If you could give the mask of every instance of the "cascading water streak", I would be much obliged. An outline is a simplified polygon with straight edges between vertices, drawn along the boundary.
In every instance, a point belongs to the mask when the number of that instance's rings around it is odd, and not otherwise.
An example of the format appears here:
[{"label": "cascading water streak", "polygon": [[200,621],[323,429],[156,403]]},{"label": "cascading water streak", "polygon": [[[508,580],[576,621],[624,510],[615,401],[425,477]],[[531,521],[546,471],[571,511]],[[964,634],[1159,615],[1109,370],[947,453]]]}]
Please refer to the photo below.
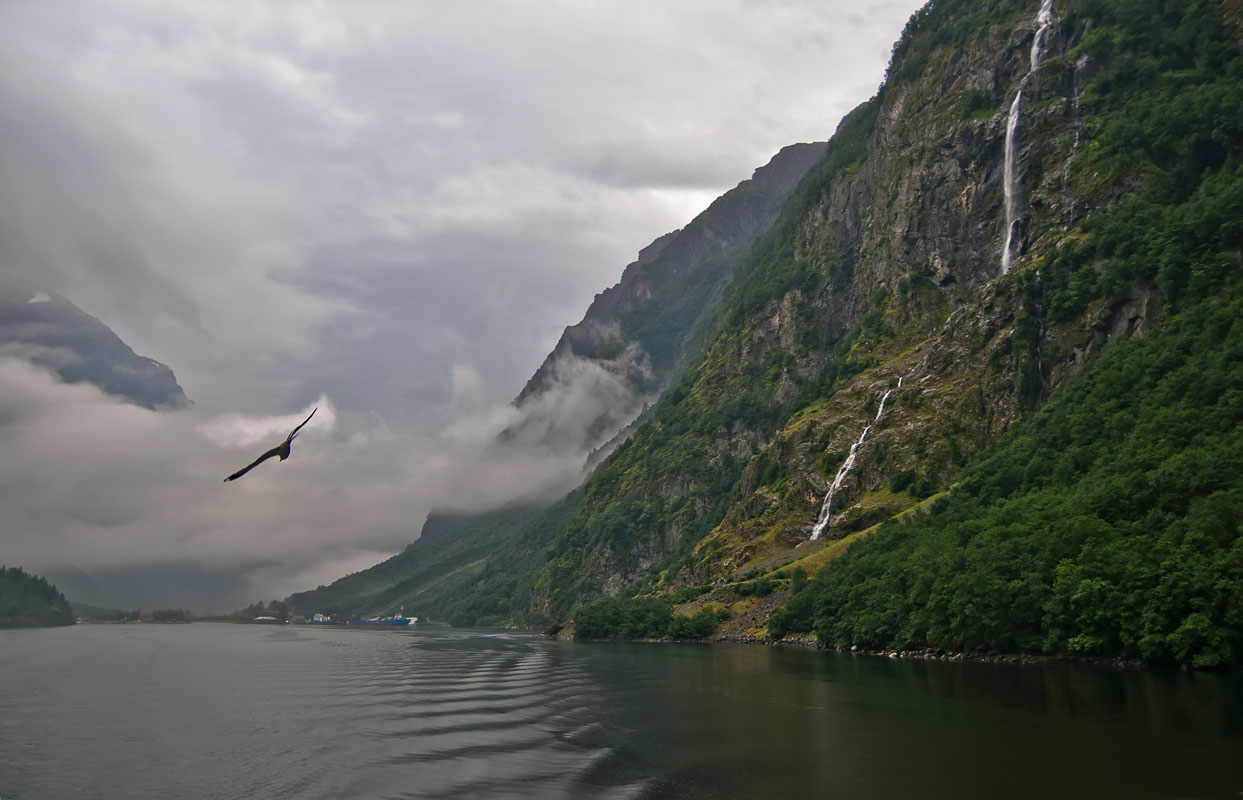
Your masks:
[{"label": "cascading water streak", "polygon": [[1007,233],[1002,255],[1002,274],[1008,273],[1012,262],[1011,250],[1017,213],[1015,195],[1014,156],[1016,134],[1022,95],[1021,87],[1012,102],[1009,114],[1005,143],[1004,182],[1003,186],[1005,201]]},{"label": "cascading water streak", "polygon": [[1014,232],[1018,217],[1017,198],[1016,141],[1024,87],[1039,65],[1045,36],[1053,21],[1052,0],[1043,0],[1037,18],[1038,27],[1034,37],[1030,53],[1030,68],[1021,80],[1009,110],[1005,141],[1003,188],[1005,200],[1006,220],[1006,238],[1002,254],[1002,274],[1007,273],[1011,267]]},{"label": "cascading water streak", "polygon": [[1081,143],[1084,124],[1081,112],[1081,98],[1083,90],[1082,74],[1089,61],[1089,57],[1084,53],[1074,63],[1074,71],[1072,101],[1072,118],[1073,138],[1069,153],[1063,168],[1062,181],[1063,192],[1066,198],[1067,211],[1066,222],[1067,228],[1072,227],[1076,218],[1076,198],[1071,181],[1071,170],[1079,147]]},{"label": "cascading water streak", "polygon": [[[853,443],[846,459],[839,469],[827,493],[810,539],[812,541],[818,540],[831,523],[832,498],[848,474],[853,469],[858,451],[873,426],[880,421],[887,400],[895,388],[890,388],[883,394],[873,424],[866,426],[858,440]],[[903,378],[899,378],[897,388],[901,388]]]},{"label": "cascading water streak", "polygon": [[810,539],[814,541],[820,537],[830,524],[832,501],[834,494],[854,465],[858,449],[864,442],[872,426],[868,425],[864,430],[859,439],[851,446],[848,456],[839,469],[828,491]]},{"label": "cascading water streak", "polygon": [[[885,392],[880,402],[877,414],[874,420],[874,423],[879,421],[884,411],[885,404],[889,396],[895,389],[891,388]],[[900,378],[896,388],[901,388],[902,378]]]}]

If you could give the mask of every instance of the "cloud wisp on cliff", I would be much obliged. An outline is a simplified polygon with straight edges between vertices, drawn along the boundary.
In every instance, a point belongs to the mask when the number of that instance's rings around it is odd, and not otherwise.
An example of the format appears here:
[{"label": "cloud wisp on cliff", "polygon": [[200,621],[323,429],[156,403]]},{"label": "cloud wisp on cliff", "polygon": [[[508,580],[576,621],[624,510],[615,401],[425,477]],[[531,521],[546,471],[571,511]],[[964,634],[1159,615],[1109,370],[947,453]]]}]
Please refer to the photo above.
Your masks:
[{"label": "cloud wisp on cliff", "polygon": [[[207,564],[236,579],[204,579],[201,602],[223,604],[246,592],[274,595],[363,567],[411,541],[429,509],[493,506],[537,484],[563,486],[581,465],[582,452],[497,447],[488,437],[515,424],[512,399],[567,326],[649,241],[687,221],[786,144],[827,138],[843,114],[874,91],[914,0],[674,2],[635,10],[627,3],[482,3],[218,4],[105,0],[85,6],[54,1],[0,7],[0,268],[69,298],[113,328],[136,351],[171,365],[196,408],[166,416],[121,405],[85,386],[66,386],[5,357],[0,394],[0,561],[48,562],[53,555],[86,571]],[[226,493],[219,479],[249,459],[222,431],[264,430],[271,435],[323,395],[330,409],[299,437],[293,462],[258,469]],[[572,421],[581,396],[621,391],[606,375],[571,370],[550,415]]]},{"label": "cloud wisp on cliff", "polygon": [[[212,414],[198,408],[173,412],[150,411],[106,395],[90,384],[64,385],[50,372],[18,359],[0,357],[0,442],[0,547],[5,561],[58,575],[72,569],[105,581],[94,601],[138,605],[233,607],[260,596],[278,596],[326,582],[379,561],[411,542],[428,510],[464,510],[496,507],[518,497],[550,497],[567,489],[581,473],[584,452],[577,446],[544,446],[527,437],[515,439],[499,435],[523,413],[507,405],[484,409],[435,434],[396,427],[372,416],[340,412],[326,396],[313,401],[319,412],[299,434],[288,461],[268,460],[232,484],[222,479],[281,441],[311,410],[264,417],[236,413]],[[147,587],[163,569],[189,567],[235,578],[218,593],[161,589],[163,601]],[[581,393],[595,390],[598,379],[572,382],[541,399],[561,413],[584,401]],[[104,580],[111,573],[126,576],[132,587]],[[541,408],[525,416],[538,421]]]}]

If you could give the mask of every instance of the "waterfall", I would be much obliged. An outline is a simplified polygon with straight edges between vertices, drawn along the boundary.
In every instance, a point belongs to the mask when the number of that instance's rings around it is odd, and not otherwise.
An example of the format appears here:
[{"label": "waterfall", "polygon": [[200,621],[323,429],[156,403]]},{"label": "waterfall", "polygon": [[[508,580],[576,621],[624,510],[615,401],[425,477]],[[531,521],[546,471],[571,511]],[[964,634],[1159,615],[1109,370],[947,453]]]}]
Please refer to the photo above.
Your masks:
[{"label": "waterfall", "polygon": [[1020,81],[1018,89],[1009,111],[1005,141],[1004,170],[1004,189],[1006,217],[1006,238],[1002,256],[1002,274],[1007,273],[1011,267],[1014,230],[1018,220],[1017,197],[1017,186],[1015,145],[1024,88],[1028,80],[1038,67],[1045,36],[1053,21],[1052,0],[1043,0],[1037,16],[1038,28],[1033,39],[1030,55],[1030,66],[1028,71]]},{"label": "waterfall", "polygon": [[[879,421],[883,413],[885,404],[889,396],[895,390],[891,388],[885,392],[880,402],[877,414],[874,420],[874,423]],[[896,388],[901,388],[902,378],[900,378]]]},{"label": "waterfall", "polygon": [[1082,80],[1080,75],[1090,59],[1085,53],[1077,59],[1074,64],[1072,111],[1073,141],[1063,169],[1062,181],[1063,185],[1063,193],[1066,198],[1068,210],[1066,224],[1068,229],[1074,226],[1076,200],[1071,181],[1071,170],[1081,139],[1083,124],[1081,109]]},{"label": "waterfall", "polygon": [[[891,387],[882,396],[878,410],[872,425],[866,426],[858,440],[852,444],[848,456],[839,469],[827,493],[810,539],[811,541],[818,540],[831,523],[831,508],[834,495],[854,465],[858,451],[866,439],[868,434],[873,426],[880,421],[887,400],[895,388]],[[899,378],[897,388],[901,388],[903,378]]]},{"label": "waterfall", "polygon": [[1005,143],[1004,188],[1007,233],[1002,255],[1002,274],[1008,273],[1011,265],[1011,252],[1013,236],[1017,213],[1015,197],[1014,154],[1016,133],[1022,94],[1020,87],[1010,107]]},{"label": "waterfall", "polygon": [[814,541],[820,538],[831,522],[831,504],[835,493],[854,465],[858,449],[864,442],[872,426],[868,425],[864,430],[859,440],[852,444],[848,456],[839,469],[827,493],[810,539]]}]

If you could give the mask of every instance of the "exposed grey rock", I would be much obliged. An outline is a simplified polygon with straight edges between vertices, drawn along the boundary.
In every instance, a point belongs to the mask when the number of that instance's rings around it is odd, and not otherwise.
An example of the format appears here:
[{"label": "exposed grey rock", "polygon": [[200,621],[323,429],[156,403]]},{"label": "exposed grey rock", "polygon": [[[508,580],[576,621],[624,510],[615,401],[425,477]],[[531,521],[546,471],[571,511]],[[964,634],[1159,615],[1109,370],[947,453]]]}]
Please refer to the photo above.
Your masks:
[{"label": "exposed grey rock", "polygon": [[[795,186],[823,154],[825,142],[789,145],[737,186],[724,194],[682,229],[665,234],[640,251],[638,259],[626,267],[619,282],[596,296],[581,322],[566,328],[560,340],[514,401],[518,408],[530,411],[506,435],[547,440],[562,445],[574,444],[588,450],[602,445],[632,421],[667,386],[693,348],[697,325],[711,318],[720,298],[720,289],[740,265],[754,237],[772,224]],[[619,379],[619,386],[593,400],[595,411],[576,426],[539,412],[541,401],[571,385],[567,376],[585,373],[584,361]]]}]

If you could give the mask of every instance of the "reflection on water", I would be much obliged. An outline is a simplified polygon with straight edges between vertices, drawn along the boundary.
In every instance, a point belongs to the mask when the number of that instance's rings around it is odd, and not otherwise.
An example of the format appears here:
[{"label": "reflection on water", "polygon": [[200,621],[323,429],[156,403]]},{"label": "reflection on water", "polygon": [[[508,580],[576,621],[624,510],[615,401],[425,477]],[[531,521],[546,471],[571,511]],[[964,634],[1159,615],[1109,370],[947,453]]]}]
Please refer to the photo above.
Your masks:
[{"label": "reflection on water", "polygon": [[0,631],[0,798],[86,797],[319,798],[617,797],[656,798],[810,797],[1239,797],[1243,787],[1243,679],[1238,675],[1114,671],[1066,666],[943,664],[747,646],[560,643],[529,635],[425,628],[389,631],[198,624],[190,626],[90,626],[38,631]]}]

